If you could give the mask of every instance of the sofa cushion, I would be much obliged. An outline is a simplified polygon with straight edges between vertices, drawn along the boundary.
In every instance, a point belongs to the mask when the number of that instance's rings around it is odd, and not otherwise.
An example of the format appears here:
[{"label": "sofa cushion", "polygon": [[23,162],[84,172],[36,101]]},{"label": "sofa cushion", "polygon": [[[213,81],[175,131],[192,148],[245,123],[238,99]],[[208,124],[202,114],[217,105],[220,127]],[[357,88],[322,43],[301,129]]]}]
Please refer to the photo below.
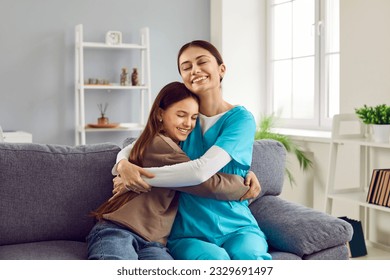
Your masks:
[{"label": "sofa cushion", "polygon": [[122,146],[123,148],[129,145],[137,139],[138,138],[130,137],[128,138],[126,138],[123,142]]},{"label": "sofa cushion", "polygon": [[280,142],[274,140],[270,140],[255,140],[253,147],[253,153],[251,169],[256,175],[261,185],[261,192],[259,197],[266,195],[279,195],[282,191],[285,173],[285,169],[286,151],[284,147]]},{"label": "sofa cushion", "polygon": [[278,251],[289,252],[293,253],[301,257],[322,251],[326,249],[346,244],[352,237],[353,231],[352,227],[349,223],[325,213],[291,202],[281,199],[280,197],[267,195],[260,198],[249,206],[251,211],[268,240],[268,244]]},{"label": "sofa cushion", "polygon": [[87,259],[87,245],[85,242],[69,241],[59,240],[61,241],[47,241],[28,243],[9,245],[0,246],[0,260],[83,260]]},{"label": "sofa cushion", "polygon": [[305,260],[345,260],[349,259],[349,250],[346,244],[341,245],[325,249],[319,252],[318,252],[312,254],[303,256],[304,261]]},{"label": "sofa cushion", "polygon": [[303,259],[292,253],[287,252],[275,251],[271,248],[270,247],[269,253],[271,254],[272,258],[272,260],[301,260]]},{"label": "sofa cushion", "polygon": [[53,240],[65,240],[84,241],[95,221],[89,215],[90,211],[95,209],[112,194],[112,180],[111,169],[115,161],[120,148],[113,144],[105,143],[72,147],[59,145],[29,144],[0,143],[0,245]]}]

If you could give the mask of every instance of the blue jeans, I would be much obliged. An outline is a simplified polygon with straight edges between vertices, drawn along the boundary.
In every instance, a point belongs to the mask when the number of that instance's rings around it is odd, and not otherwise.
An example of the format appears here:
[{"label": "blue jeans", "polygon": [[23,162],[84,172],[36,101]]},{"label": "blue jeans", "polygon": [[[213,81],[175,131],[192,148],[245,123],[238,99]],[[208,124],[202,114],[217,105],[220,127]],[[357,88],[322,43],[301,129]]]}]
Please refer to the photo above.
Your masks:
[{"label": "blue jeans", "polygon": [[103,221],[97,223],[92,229],[86,239],[88,247],[88,259],[95,260],[97,259],[102,260],[171,260],[173,259],[164,245],[158,242],[150,242],[145,240],[128,229],[120,226],[108,221]]}]

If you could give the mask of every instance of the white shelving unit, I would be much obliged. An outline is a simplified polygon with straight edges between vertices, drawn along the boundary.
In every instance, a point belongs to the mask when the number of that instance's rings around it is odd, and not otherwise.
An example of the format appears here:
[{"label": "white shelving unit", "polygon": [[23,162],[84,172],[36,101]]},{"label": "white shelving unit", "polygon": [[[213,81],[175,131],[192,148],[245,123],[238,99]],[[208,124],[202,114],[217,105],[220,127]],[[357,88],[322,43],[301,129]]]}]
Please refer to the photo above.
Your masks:
[{"label": "white shelving unit", "polygon": [[[381,148],[390,149],[390,143],[380,143],[372,141],[366,137],[368,127],[358,118],[356,114],[341,114],[333,117],[332,136],[330,150],[328,174],[326,189],[326,199],[325,210],[328,214],[332,214],[333,204],[334,201],[351,202],[359,207],[359,217],[362,222],[365,239],[367,244],[381,250],[390,257],[390,247],[388,246],[371,241],[369,235],[370,211],[375,210],[390,213],[390,208],[369,203],[366,201],[369,183],[371,178],[372,170],[370,163],[372,156],[372,149]],[[338,156],[338,148],[343,145],[354,145],[359,148],[360,168],[359,181],[359,185],[341,189],[335,186],[335,182],[336,168]],[[343,127],[346,123],[350,126],[355,126],[358,131],[347,135],[342,133]]]},{"label": "white shelving unit", "polygon": [[[75,145],[86,144],[86,132],[102,132],[125,131],[141,131],[144,127],[147,112],[151,105],[150,51],[149,34],[149,29],[146,27],[140,30],[140,44],[131,44],[123,43],[114,45],[98,42],[85,42],[83,38],[83,24],[78,24],[75,29],[75,116]],[[93,85],[85,84],[84,71],[84,52],[90,49],[99,50],[125,50],[133,52],[137,50],[140,54],[141,65],[139,73],[139,81],[142,86],[123,86],[119,84],[111,83],[108,85]],[[85,95],[87,91],[92,93],[97,90],[99,91],[104,90],[109,91],[116,90],[140,93],[141,97],[139,106],[140,110],[140,120],[136,122],[132,122],[120,123],[118,127],[112,128],[91,128],[86,126],[85,116],[86,112],[85,107]]]}]

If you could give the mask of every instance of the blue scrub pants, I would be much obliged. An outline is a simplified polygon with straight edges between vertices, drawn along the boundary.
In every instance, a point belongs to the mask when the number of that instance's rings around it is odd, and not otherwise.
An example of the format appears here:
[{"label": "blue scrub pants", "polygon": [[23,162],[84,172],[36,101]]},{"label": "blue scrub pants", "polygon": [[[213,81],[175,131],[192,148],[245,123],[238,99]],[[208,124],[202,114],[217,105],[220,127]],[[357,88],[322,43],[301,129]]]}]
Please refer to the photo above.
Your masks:
[{"label": "blue scrub pants", "polygon": [[183,238],[168,241],[168,247],[174,259],[187,260],[271,260],[272,258],[268,252],[268,245],[264,237],[260,233],[253,231],[247,231],[241,230],[239,231],[219,238],[209,242],[195,238]]},{"label": "blue scrub pants", "polygon": [[156,242],[150,242],[145,240],[136,234],[125,228],[108,221],[104,221],[102,222],[98,222],[93,228],[87,237],[88,253],[88,259],[95,260],[97,259],[102,260],[173,260],[167,249],[163,244]]}]

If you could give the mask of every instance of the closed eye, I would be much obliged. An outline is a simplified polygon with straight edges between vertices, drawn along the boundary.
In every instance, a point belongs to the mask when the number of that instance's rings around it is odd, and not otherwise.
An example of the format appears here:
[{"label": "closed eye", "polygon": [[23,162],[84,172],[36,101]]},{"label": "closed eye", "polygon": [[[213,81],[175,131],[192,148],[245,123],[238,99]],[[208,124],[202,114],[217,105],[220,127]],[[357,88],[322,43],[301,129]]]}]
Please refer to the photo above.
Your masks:
[{"label": "closed eye", "polygon": [[193,66],[189,63],[183,63],[181,66],[182,71],[190,70],[192,67]]}]

